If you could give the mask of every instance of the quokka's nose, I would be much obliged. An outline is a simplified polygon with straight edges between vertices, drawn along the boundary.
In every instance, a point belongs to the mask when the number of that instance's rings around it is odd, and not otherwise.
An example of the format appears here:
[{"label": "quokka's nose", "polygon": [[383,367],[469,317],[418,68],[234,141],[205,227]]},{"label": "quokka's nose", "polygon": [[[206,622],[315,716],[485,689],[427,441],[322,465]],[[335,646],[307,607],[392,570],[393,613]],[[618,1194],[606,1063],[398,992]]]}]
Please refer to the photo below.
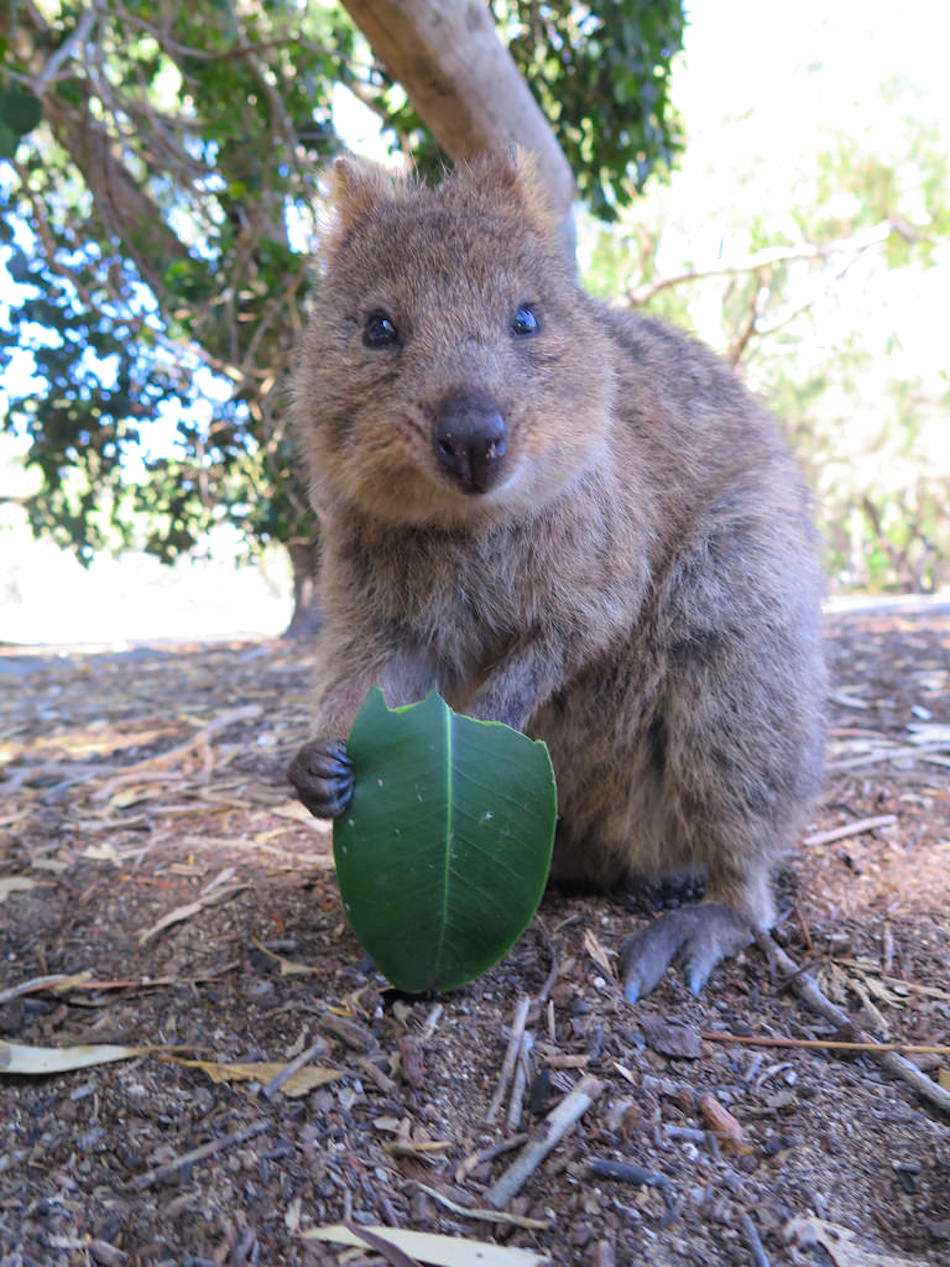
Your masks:
[{"label": "quokka's nose", "polygon": [[508,430],[497,405],[486,397],[474,395],[453,396],[443,402],[437,412],[433,429],[433,442],[438,463],[442,469],[466,494],[483,494],[497,483],[505,458]]}]

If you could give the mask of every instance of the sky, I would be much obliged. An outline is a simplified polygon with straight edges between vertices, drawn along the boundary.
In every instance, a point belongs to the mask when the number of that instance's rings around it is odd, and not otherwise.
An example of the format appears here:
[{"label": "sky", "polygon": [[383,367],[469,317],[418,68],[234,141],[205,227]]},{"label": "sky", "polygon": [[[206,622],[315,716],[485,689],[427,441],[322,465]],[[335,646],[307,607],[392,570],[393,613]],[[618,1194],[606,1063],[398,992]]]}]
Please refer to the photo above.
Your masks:
[{"label": "sky", "polygon": [[[715,90],[717,110],[742,111],[754,104],[756,113],[779,122],[778,143],[833,114],[841,119],[852,109],[858,118],[862,104],[883,79],[898,73],[906,77],[944,118],[950,110],[950,77],[947,73],[947,44],[950,33],[950,7],[937,0],[907,0],[899,4],[883,0],[799,0],[795,6],[776,6],[750,0],[703,0],[690,7],[690,28],[687,34],[687,69],[677,87],[678,102],[694,128],[717,114],[702,110],[709,91]],[[826,69],[820,94],[809,101],[803,117],[793,86],[816,65]]]},{"label": "sky", "polygon": [[[767,164],[777,200],[782,198],[801,155],[824,128],[863,135],[870,125],[867,105],[886,79],[901,84],[902,106],[915,102],[923,117],[950,119],[950,79],[946,55],[950,42],[950,6],[935,0],[904,0],[899,6],[879,0],[800,0],[796,6],[765,5],[759,0],[706,0],[691,7],[685,50],[674,81],[674,97],[690,139],[683,171],[716,153],[717,131],[724,117],[741,122],[747,145]],[[290,617],[290,584],[281,562],[271,559],[266,577],[250,568],[241,581],[227,556],[212,565],[185,565],[175,574],[148,560],[97,560],[89,573],[48,544],[34,544],[25,529],[0,509],[0,540],[0,641],[77,641],[123,644],[123,640],[201,632],[206,636],[239,627],[247,632],[276,633]],[[353,151],[380,159],[386,151],[377,138],[375,117],[341,89],[336,98],[337,117]],[[11,491],[11,443],[0,435],[0,493]],[[945,322],[930,327],[936,355],[945,338]],[[714,258],[722,243],[711,233],[707,252]],[[68,594],[69,628],[62,627],[63,596]],[[869,137],[869,144],[886,146],[892,139],[883,134]],[[721,174],[728,197],[729,170]]]}]

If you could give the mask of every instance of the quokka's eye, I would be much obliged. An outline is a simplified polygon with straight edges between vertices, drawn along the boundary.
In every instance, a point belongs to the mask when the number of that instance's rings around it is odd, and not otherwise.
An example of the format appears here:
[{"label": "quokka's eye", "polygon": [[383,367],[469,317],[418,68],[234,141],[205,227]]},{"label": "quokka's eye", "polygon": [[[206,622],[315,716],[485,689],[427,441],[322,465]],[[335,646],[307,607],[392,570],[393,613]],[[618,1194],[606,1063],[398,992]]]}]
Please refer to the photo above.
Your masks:
[{"label": "quokka's eye", "polygon": [[399,336],[397,328],[389,316],[384,311],[376,311],[369,314],[364,325],[363,340],[366,346],[374,348],[390,345],[397,341]]},{"label": "quokka's eye", "polygon": [[517,309],[512,321],[512,332],[517,335],[522,336],[532,335],[539,330],[540,324],[537,316],[531,306],[523,305]]}]

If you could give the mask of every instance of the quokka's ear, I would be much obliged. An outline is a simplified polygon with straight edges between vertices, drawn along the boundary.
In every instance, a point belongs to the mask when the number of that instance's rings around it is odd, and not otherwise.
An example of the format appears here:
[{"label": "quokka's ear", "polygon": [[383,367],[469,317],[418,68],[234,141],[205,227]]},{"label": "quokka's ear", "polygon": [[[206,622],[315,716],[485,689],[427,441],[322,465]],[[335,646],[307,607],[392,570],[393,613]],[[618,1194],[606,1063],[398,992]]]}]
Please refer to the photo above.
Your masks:
[{"label": "quokka's ear", "polygon": [[513,144],[472,160],[458,170],[457,179],[460,190],[465,195],[480,194],[488,202],[504,199],[517,205],[536,230],[550,237],[557,237],[561,227],[561,215],[554,206],[541,173],[540,162],[533,152]]},{"label": "quokka's ear", "polygon": [[348,156],[341,156],[334,161],[330,175],[330,216],[323,235],[325,247],[333,250],[357,224],[372,217],[375,211],[384,204],[400,201],[406,191],[406,181],[396,174],[368,162]]}]

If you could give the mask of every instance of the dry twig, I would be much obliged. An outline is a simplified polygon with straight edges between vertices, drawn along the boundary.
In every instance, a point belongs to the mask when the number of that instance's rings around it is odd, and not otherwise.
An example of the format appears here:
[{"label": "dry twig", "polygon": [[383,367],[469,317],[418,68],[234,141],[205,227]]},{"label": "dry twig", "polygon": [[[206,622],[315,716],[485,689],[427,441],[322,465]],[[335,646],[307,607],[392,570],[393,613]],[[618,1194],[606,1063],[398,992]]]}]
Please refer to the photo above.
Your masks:
[{"label": "dry twig", "polygon": [[[837,1026],[844,1029],[855,1029],[852,1019],[825,996],[814,977],[802,971],[769,934],[760,932],[755,935],[756,943],[774,966],[787,978],[787,982],[802,1001]],[[893,1049],[893,1044],[876,1044],[866,1035],[857,1030],[857,1042],[868,1045],[863,1049],[875,1054],[888,1069],[917,1092],[946,1113],[950,1114],[950,1093],[921,1071],[917,1066]]]},{"label": "dry twig", "polygon": [[505,1152],[510,1151],[526,1142],[529,1137],[525,1131],[491,1146],[468,1155],[456,1168],[453,1177],[456,1184],[461,1184],[475,1168],[484,1162],[490,1161]]},{"label": "dry twig", "polygon": [[135,1191],[140,1192],[167,1178],[171,1177],[182,1168],[193,1164],[232,1146],[244,1143],[268,1129],[271,1124],[262,1118],[250,1125],[213,1140],[135,1178],[129,1186]]},{"label": "dry twig", "polygon": [[945,739],[909,746],[896,746],[855,757],[829,762],[827,768],[829,773],[845,772],[856,768],[895,760],[912,759],[925,754],[948,750],[950,743]]},{"label": "dry twig", "polygon": [[605,1084],[592,1076],[586,1075],[546,1118],[541,1136],[529,1141],[515,1160],[485,1194],[488,1204],[501,1210],[518,1192],[533,1172],[601,1094]]},{"label": "dry twig", "polygon": [[506,1124],[509,1131],[516,1131],[522,1122],[524,1100],[527,1089],[532,1062],[533,1038],[529,1032],[525,1032],[521,1038],[507,1114]]},{"label": "dry twig", "polygon": [[316,1058],[321,1057],[326,1053],[327,1046],[326,1041],[321,1037],[309,1047],[290,1062],[284,1069],[261,1088],[262,1093],[269,1101],[295,1073]]},{"label": "dry twig", "polygon": [[817,1039],[800,1039],[768,1035],[736,1035],[715,1031],[700,1031],[700,1037],[705,1040],[756,1046],[853,1051],[891,1052],[950,1055],[950,1044],[914,1044],[897,1042],[849,1041]]},{"label": "dry twig", "polygon": [[757,1228],[748,1213],[743,1213],[740,1220],[741,1227],[752,1256],[754,1267],[770,1267],[770,1261],[760,1238]]},{"label": "dry twig", "polygon": [[876,817],[862,819],[842,826],[815,833],[805,838],[803,844],[807,846],[813,846],[822,845],[858,835],[883,827],[894,825],[897,821],[896,815],[890,814]]},{"label": "dry twig", "polygon": [[494,1122],[512,1077],[520,1048],[531,1000],[529,996],[521,996],[516,1005],[510,1038],[503,1062],[498,1085],[487,1110],[485,1120],[490,1124]]},{"label": "dry twig", "polygon": [[438,1202],[453,1212],[464,1217],[498,1223],[503,1223],[531,1230],[547,1230],[550,1226],[550,1222],[498,1211],[475,1207],[464,1207],[451,1200],[438,1190],[419,1181],[416,1181],[418,1187]]}]

